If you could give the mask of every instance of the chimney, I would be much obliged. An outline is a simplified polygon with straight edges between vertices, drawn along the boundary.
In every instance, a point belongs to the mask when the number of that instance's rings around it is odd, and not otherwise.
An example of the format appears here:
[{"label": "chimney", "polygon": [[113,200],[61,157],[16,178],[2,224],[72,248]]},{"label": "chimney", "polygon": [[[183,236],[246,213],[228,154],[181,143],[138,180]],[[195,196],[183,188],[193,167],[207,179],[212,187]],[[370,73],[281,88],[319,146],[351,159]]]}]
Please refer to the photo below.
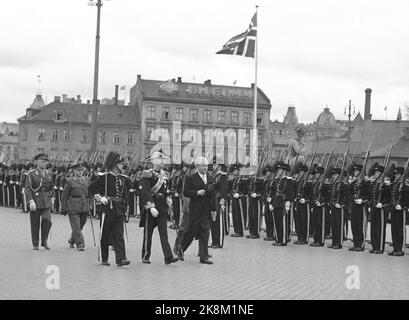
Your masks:
[{"label": "chimney", "polygon": [[365,105],[364,120],[371,120],[372,115],[371,114],[371,96],[372,90],[369,88],[368,87],[365,91]]},{"label": "chimney", "polygon": [[67,102],[67,94],[63,94],[62,97],[62,102],[65,103]]},{"label": "chimney", "polygon": [[180,77],[177,78],[177,83],[182,83],[182,78]]},{"label": "chimney", "polygon": [[118,93],[119,85],[115,85],[115,91],[114,104],[115,106],[118,105]]},{"label": "chimney", "polygon": [[90,100],[88,98],[87,103],[88,104],[90,104]]},{"label": "chimney", "polygon": [[82,103],[81,99],[81,95],[77,95],[77,101],[78,103]]},{"label": "chimney", "polygon": [[60,96],[54,96],[54,102],[56,103],[60,103],[61,101]]},{"label": "chimney", "polygon": [[137,82],[141,80],[141,76],[139,73],[137,76]]},{"label": "chimney", "polygon": [[211,79],[209,79],[205,81],[204,84],[207,85],[211,85]]}]

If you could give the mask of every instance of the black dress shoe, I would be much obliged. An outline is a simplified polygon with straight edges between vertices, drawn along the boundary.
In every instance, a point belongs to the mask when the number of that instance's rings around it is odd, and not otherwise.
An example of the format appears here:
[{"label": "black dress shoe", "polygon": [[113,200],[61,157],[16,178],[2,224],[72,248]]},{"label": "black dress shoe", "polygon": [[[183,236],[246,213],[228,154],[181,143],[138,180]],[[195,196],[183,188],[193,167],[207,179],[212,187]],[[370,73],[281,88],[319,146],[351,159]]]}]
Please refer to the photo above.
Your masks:
[{"label": "black dress shoe", "polygon": [[394,256],[404,256],[404,253],[402,251],[398,251],[394,253]]},{"label": "black dress shoe", "polygon": [[261,237],[258,235],[249,235],[245,237],[251,239],[257,239]]},{"label": "black dress shoe", "polygon": [[212,248],[214,249],[218,249],[223,248],[221,246],[217,245],[213,245]]},{"label": "black dress shoe", "polygon": [[44,247],[45,250],[50,250],[50,247],[46,244],[41,246]]},{"label": "black dress shoe", "polygon": [[178,260],[179,262],[179,258],[177,257],[173,257],[170,259],[165,260],[165,263],[166,265],[177,262]]},{"label": "black dress shoe", "polygon": [[369,249],[369,253],[375,253],[375,250],[371,249],[370,251]]},{"label": "black dress shoe", "polygon": [[241,234],[234,233],[236,234],[232,234],[231,237],[243,237],[243,235]]},{"label": "black dress shoe", "polygon": [[332,245],[328,245],[327,248],[334,248],[334,246]]},{"label": "black dress shoe", "polygon": [[78,246],[77,251],[85,251],[85,248],[83,247],[79,247]]},{"label": "black dress shoe", "polygon": [[373,252],[376,254],[383,254],[383,251],[377,250]]},{"label": "black dress shoe", "polygon": [[356,249],[356,247],[352,247],[347,250],[349,251],[355,251]]},{"label": "black dress shoe", "polygon": [[317,243],[315,242],[311,243],[308,245],[311,246],[315,247]]},{"label": "black dress shoe", "polygon": [[39,247],[37,246],[33,246],[33,250],[39,250]]},{"label": "black dress shoe", "polygon": [[118,267],[128,265],[130,264],[130,261],[126,259],[125,259],[118,261],[117,264]]},{"label": "black dress shoe", "polygon": [[264,240],[267,241],[272,241],[275,239],[273,238],[265,237]]},{"label": "black dress shoe", "polygon": [[298,241],[297,244],[300,245],[304,245],[309,244],[305,241]]},{"label": "black dress shoe", "polygon": [[342,246],[340,245],[336,245],[331,248],[335,249],[342,249]]},{"label": "black dress shoe", "polygon": [[388,252],[389,257],[390,256],[394,256],[395,255],[395,251],[391,251],[393,252]]},{"label": "black dress shoe", "polygon": [[213,262],[207,258],[208,259],[200,259],[200,263],[205,264],[210,264],[208,265],[213,264]]},{"label": "black dress shoe", "polygon": [[110,266],[110,263],[107,261],[103,261],[102,260],[101,265],[106,266]]},{"label": "black dress shoe", "polygon": [[362,247],[355,247],[355,250],[353,250],[358,252],[359,251],[364,251],[364,248]]},{"label": "black dress shoe", "polygon": [[151,262],[149,260],[145,259],[144,260],[143,258],[142,263],[147,264],[151,264]]}]

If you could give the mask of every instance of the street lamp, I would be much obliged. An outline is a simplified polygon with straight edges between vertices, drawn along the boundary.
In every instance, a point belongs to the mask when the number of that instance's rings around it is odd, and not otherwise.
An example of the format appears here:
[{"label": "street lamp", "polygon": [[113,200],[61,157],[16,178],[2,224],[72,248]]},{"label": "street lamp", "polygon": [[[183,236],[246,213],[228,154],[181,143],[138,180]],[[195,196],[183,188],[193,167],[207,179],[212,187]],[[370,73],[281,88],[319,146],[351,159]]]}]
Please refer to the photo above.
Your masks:
[{"label": "street lamp", "polygon": [[100,30],[100,15],[102,4],[102,0],[89,0],[88,3],[89,6],[97,6],[97,24],[96,35],[95,56],[94,79],[93,97],[92,104],[91,132],[91,142],[90,153],[94,153],[97,148],[97,132],[98,110],[99,101],[98,98],[98,83],[99,61],[99,52]]},{"label": "street lamp", "polygon": [[[344,115],[347,115],[348,117],[348,141],[350,141],[350,124],[351,114],[352,116],[351,111],[351,100],[349,100],[348,111],[348,115],[346,112],[346,106],[344,109]],[[355,108],[354,106],[353,115],[355,115]]]}]

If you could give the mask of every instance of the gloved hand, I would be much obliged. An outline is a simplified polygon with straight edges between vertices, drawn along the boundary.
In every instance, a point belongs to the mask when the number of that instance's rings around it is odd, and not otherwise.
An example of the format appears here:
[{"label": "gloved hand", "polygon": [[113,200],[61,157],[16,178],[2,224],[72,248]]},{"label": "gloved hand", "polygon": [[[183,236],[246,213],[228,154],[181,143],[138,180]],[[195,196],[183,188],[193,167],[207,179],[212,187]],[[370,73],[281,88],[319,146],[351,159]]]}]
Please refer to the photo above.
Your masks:
[{"label": "gloved hand", "polygon": [[401,205],[397,204],[399,205],[396,205],[395,209],[401,211],[399,210],[403,210],[402,209]]},{"label": "gloved hand", "polygon": [[135,192],[135,189],[132,188],[128,191],[131,192]]},{"label": "gloved hand", "polygon": [[108,199],[105,197],[101,197],[100,202],[104,205],[108,204]]},{"label": "gloved hand", "polygon": [[315,203],[317,207],[321,207],[323,205],[321,203],[317,201],[316,203]]},{"label": "gloved hand", "polygon": [[301,198],[299,202],[302,204],[305,204],[305,199],[303,198]]},{"label": "gloved hand", "polygon": [[51,203],[51,207],[54,208],[55,200],[55,198],[53,197],[50,199]]},{"label": "gloved hand", "polygon": [[225,199],[221,198],[219,204],[222,206],[226,205],[225,204]]},{"label": "gloved hand", "polygon": [[288,211],[290,209],[291,205],[290,201],[286,201],[285,204],[285,209]]},{"label": "gloved hand", "polygon": [[336,202],[335,207],[339,209],[341,208],[341,205],[338,203],[337,204]]},{"label": "gloved hand", "polygon": [[239,199],[239,194],[238,193],[234,193],[233,196],[233,197],[237,199],[238,197]]},{"label": "gloved hand", "polygon": [[166,200],[166,202],[169,207],[172,206],[173,203],[171,198],[169,197],[167,197]]},{"label": "gloved hand", "polygon": [[29,207],[30,211],[36,211],[36,205],[34,201],[35,200],[30,200],[29,203]]},{"label": "gloved hand", "polygon": [[270,209],[268,210],[273,211],[273,209],[274,209],[272,205],[270,203],[269,208]]},{"label": "gloved hand", "polygon": [[267,199],[268,204],[269,203],[270,203],[272,199],[269,197]]},{"label": "gloved hand", "polygon": [[376,208],[380,208],[379,209],[383,207],[382,203],[378,203],[376,206]]},{"label": "gloved hand", "polygon": [[179,194],[177,193],[174,194],[175,197],[179,197]]},{"label": "gloved hand", "polygon": [[153,207],[149,209],[151,210],[150,211],[153,217],[156,217],[154,218],[158,217],[159,213],[157,209]]},{"label": "gloved hand", "polygon": [[256,198],[257,196],[257,194],[256,193],[252,193],[251,196],[252,198]]},{"label": "gloved hand", "polygon": [[361,205],[363,202],[363,200],[361,199],[356,199],[355,202],[356,204]]}]

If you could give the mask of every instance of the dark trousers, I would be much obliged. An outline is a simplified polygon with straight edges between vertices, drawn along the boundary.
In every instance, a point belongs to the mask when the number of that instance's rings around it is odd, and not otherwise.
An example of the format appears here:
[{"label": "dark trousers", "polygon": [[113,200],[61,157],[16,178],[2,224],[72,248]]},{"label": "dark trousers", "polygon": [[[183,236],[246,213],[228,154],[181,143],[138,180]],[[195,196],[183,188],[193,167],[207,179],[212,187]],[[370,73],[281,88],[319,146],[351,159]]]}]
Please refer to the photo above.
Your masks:
[{"label": "dark trousers", "polygon": [[167,216],[161,212],[158,217],[154,218],[148,210],[146,213],[144,229],[144,235],[142,249],[142,259],[149,260],[151,254],[152,236],[155,227],[158,227],[158,230],[160,238],[161,245],[165,261],[171,259],[173,256],[170,245],[168,240],[167,229]]},{"label": "dark trousers", "polygon": [[182,249],[183,238],[184,234],[184,230],[187,228],[188,220],[189,213],[187,209],[183,214],[180,220],[179,229],[177,230],[177,234],[174,245],[173,250],[177,252],[181,251]]},{"label": "dark trousers", "polygon": [[365,217],[365,213],[364,212],[365,208],[363,204],[359,205],[354,202],[351,205],[351,226],[353,238],[353,243],[354,247],[363,247],[364,236],[365,220],[364,222]]},{"label": "dark trousers", "polygon": [[0,184],[0,206],[3,206],[4,204],[4,191],[3,184]]},{"label": "dark trousers", "polygon": [[[122,260],[126,258],[124,236],[124,226],[123,228],[124,220],[124,216],[117,216],[113,214],[103,214],[104,218],[102,229],[101,242],[101,251],[102,261],[108,261],[109,253],[109,245],[113,242],[115,253],[116,261],[117,263]],[[102,224],[102,217],[101,222]]]},{"label": "dark trousers", "polygon": [[325,218],[325,236],[327,236],[331,235],[332,229],[331,231],[332,221],[331,223],[332,215],[331,216],[330,211],[329,207],[326,207]]},{"label": "dark trousers", "polygon": [[275,237],[274,232],[274,226],[273,213],[274,212],[270,211],[269,206],[270,203],[266,202],[264,204],[264,212],[266,231],[266,237],[271,239]]},{"label": "dark trousers", "polygon": [[335,246],[341,246],[343,241],[344,231],[344,208],[336,208],[335,206],[331,206],[331,219],[332,241],[332,245]]},{"label": "dark trousers", "polygon": [[224,226],[225,222],[225,214],[222,210],[220,205],[218,203],[217,205],[217,212],[215,221],[211,220],[210,222],[210,226],[212,239],[212,246],[218,246],[223,247],[224,241],[225,230]]},{"label": "dark trousers", "polygon": [[244,233],[244,212],[245,208],[243,208],[243,203],[241,198],[235,199],[237,198],[233,198],[232,201],[232,215],[234,232],[237,234],[243,235]]},{"label": "dark trousers", "polygon": [[298,241],[303,241],[308,242],[309,236],[308,232],[309,234],[310,218],[309,205],[305,204],[302,204],[298,203],[296,207],[295,215],[295,219],[296,229]]},{"label": "dark trousers", "polygon": [[288,231],[289,213],[288,215],[284,208],[280,207],[278,208],[274,208],[273,212],[276,232],[276,242],[279,243],[287,243],[289,238],[288,235]]},{"label": "dark trousers", "polygon": [[315,204],[313,207],[312,217],[313,233],[314,242],[317,243],[324,243],[325,239],[325,227],[326,213],[327,209],[325,206],[319,207],[318,208]]},{"label": "dark trousers", "polygon": [[15,197],[15,185],[10,185],[9,188],[10,201],[9,205],[10,207],[14,207],[16,206]]},{"label": "dark trousers", "polygon": [[[206,259],[208,256],[208,244],[210,233],[210,223],[208,215],[203,213],[196,219],[190,224],[190,228],[187,228],[184,232],[182,243],[182,247],[183,253],[189,247],[195,237],[198,237],[199,243],[199,255],[201,259]],[[194,233],[198,230],[198,234]]]},{"label": "dark trousers", "polygon": [[[50,229],[52,224],[51,221],[51,213],[50,209],[39,209],[35,211],[30,211],[30,216],[31,232],[32,242],[33,246],[39,246],[39,241],[40,225],[41,227],[41,246],[47,245],[48,238]],[[39,223],[41,219],[41,224]]]},{"label": "dark trousers", "polygon": [[55,202],[54,203],[54,212],[59,212],[60,210],[60,200],[59,193],[58,189],[54,189]]},{"label": "dark trousers", "polygon": [[84,212],[80,213],[69,213],[68,215],[71,227],[72,232],[71,237],[69,241],[72,244],[76,244],[77,248],[84,247],[85,243],[84,238],[82,232],[84,226],[87,220],[88,214],[88,212]]},{"label": "dark trousers", "polygon": [[224,221],[225,235],[229,235],[230,229],[230,214],[231,208],[230,203],[231,205],[231,201],[232,200],[228,199],[226,201],[226,207],[224,213],[225,218]]},{"label": "dark trousers", "polygon": [[405,245],[404,241],[405,225],[405,211],[401,210],[392,209],[391,214],[391,226],[392,240],[393,250],[396,252],[402,252],[404,249]]},{"label": "dark trousers", "polygon": [[178,226],[179,226],[180,219],[181,205],[181,198],[179,197],[172,196],[173,215],[175,225]]},{"label": "dark trousers", "polygon": [[260,225],[261,209],[260,202],[258,198],[254,198],[250,197],[248,198],[249,204],[249,231],[250,235],[260,236],[259,235],[260,229]]},{"label": "dark trousers", "polygon": [[130,192],[129,205],[129,211],[128,211],[130,216],[133,216],[137,214],[137,201],[136,192],[132,192],[131,194]]},{"label": "dark trousers", "polygon": [[371,209],[371,241],[372,249],[376,251],[384,251],[385,246],[386,226],[386,214],[384,209],[379,209],[373,206]]}]

